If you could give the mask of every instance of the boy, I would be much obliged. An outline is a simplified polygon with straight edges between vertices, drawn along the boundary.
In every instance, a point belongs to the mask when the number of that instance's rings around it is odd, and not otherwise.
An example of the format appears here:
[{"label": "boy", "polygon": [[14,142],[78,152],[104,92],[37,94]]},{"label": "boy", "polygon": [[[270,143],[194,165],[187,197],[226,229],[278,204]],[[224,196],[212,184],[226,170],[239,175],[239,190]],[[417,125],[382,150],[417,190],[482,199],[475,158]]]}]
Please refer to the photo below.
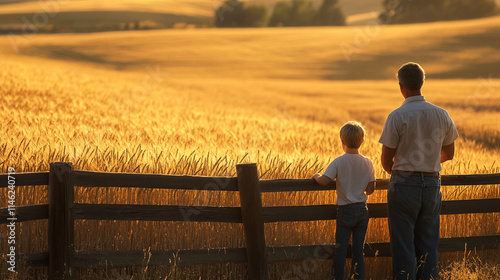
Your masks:
[{"label": "boy", "polygon": [[345,154],[333,160],[322,175],[316,173],[313,177],[318,184],[326,186],[336,178],[337,203],[338,207],[337,214],[335,240],[336,238],[334,264],[333,269],[334,279],[340,280],[343,279],[344,269],[348,245],[351,234],[353,234],[352,245],[352,274],[354,274],[354,279],[364,279],[364,244],[368,223],[368,209],[366,204],[367,196],[374,192],[375,182],[374,167],[370,159],[358,153],[358,149],[364,141],[365,130],[360,123],[354,121],[350,121],[343,125],[340,131],[340,137]]}]

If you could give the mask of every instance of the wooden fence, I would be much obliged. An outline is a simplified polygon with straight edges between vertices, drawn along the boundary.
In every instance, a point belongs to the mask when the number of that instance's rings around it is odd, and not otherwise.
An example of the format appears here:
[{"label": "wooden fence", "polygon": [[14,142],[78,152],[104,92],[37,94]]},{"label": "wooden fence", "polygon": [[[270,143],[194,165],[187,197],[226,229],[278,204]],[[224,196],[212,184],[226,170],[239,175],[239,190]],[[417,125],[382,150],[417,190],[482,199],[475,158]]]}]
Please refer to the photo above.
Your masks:
[{"label": "wooden fence", "polygon": [[[248,279],[268,279],[267,263],[271,262],[297,260],[332,258],[334,244],[326,244],[295,246],[266,246],[264,234],[264,223],[296,221],[331,220],[336,218],[336,205],[326,205],[262,207],[261,192],[317,191],[335,189],[335,184],[325,187],[320,186],[310,179],[259,180],[256,164],[240,164],[236,166],[238,177],[215,177],[93,172],[73,170],[72,163],[51,163],[49,172],[26,173],[14,174],[16,186],[48,185],[49,204],[22,206],[15,208],[17,222],[23,222],[44,219],[48,219],[48,252],[25,254],[26,265],[30,267],[48,267],[49,279],[71,279],[74,268],[84,268],[110,265],[115,266],[136,266],[144,264],[144,251],[74,251],[74,219],[97,220],[185,221],[210,222],[243,223],[246,243],[246,248],[221,248],[209,249],[152,251],[148,265],[184,265],[238,262],[248,262]],[[233,191],[239,191],[240,195],[241,207],[194,207],[175,205],[81,204],[74,202],[74,186],[79,187],[115,187]],[[500,198],[487,199],[450,201],[443,201],[441,215],[500,212]],[[476,236],[440,239],[439,252],[462,251],[467,243],[467,248],[488,249],[497,249],[500,242],[500,235]],[[500,174],[482,174],[480,175],[447,175],[441,177],[443,186],[472,185],[500,185]],[[390,256],[389,242],[382,242],[365,245],[365,253],[366,257],[381,256]],[[371,218],[387,217],[386,203],[374,203],[368,205]],[[2,208],[0,212],[0,224],[7,224],[8,208]],[[0,174],[0,188],[8,187],[8,174]],[[376,189],[387,189],[388,179],[378,179]]]}]

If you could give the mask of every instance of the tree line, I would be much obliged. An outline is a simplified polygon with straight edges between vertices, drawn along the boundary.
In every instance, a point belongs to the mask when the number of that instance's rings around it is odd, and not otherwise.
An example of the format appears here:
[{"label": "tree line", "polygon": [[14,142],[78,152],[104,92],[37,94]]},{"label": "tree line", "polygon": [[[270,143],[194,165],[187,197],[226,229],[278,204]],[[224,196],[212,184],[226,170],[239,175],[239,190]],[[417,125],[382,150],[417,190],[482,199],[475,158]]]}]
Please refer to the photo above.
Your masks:
[{"label": "tree line", "polygon": [[[254,27],[277,26],[326,26],[345,25],[345,17],[339,5],[337,0],[324,0],[319,8],[315,8],[311,0],[284,0],[276,2],[270,15],[266,5],[250,4],[237,0],[226,0],[215,12],[215,27]],[[493,15],[498,12],[495,0],[382,0],[383,11],[379,16],[380,23],[385,24],[428,22],[446,20],[458,20],[484,17]]]},{"label": "tree line", "polygon": [[380,14],[379,19],[382,23],[408,23],[427,22],[447,20],[456,20],[478,18],[494,15],[496,12],[496,4],[495,0],[417,0],[383,0],[384,11]]},{"label": "tree line", "polygon": [[338,0],[324,0],[320,7],[316,9],[310,0],[300,0],[280,1],[275,4],[272,14],[269,17],[269,12],[267,7],[263,5],[255,5],[257,4],[248,5],[244,2],[237,0],[226,0],[215,12],[215,27],[254,27],[277,26],[316,26],[339,25],[345,25],[345,18],[338,4]]}]

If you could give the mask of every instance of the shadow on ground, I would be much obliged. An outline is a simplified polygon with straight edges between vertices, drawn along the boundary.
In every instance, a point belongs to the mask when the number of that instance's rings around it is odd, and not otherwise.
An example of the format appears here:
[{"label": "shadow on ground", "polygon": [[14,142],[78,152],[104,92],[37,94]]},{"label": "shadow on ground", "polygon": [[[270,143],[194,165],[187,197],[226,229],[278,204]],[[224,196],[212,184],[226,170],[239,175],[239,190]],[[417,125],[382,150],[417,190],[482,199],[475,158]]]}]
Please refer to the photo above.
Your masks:
[{"label": "shadow on ground", "polygon": [[[431,65],[425,69],[428,73],[428,78],[441,79],[474,79],[481,76],[485,77],[492,76],[498,78],[500,75],[500,36],[498,36],[498,30],[489,29],[479,34],[466,34],[440,40],[436,40],[436,44],[426,46],[421,48],[411,47],[412,42],[408,41],[409,49],[400,49],[394,50],[388,49],[382,54],[370,54],[369,45],[362,49],[360,53],[353,53],[350,62],[346,60],[336,60],[331,62],[323,69],[332,74],[327,74],[323,78],[329,80],[386,79],[393,79],[398,66],[409,61],[414,61],[424,65]],[[456,58],[455,64],[443,69],[439,69],[433,70],[432,64],[440,64],[439,61],[452,61]],[[481,57],[481,59],[467,58],[462,55],[466,52],[473,54],[480,49],[482,53],[487,53],[487,57]]]},{"label": "shadow on ground", "polygon": [[32,46],[21,49],[21,54],[26,55],[44,57],[59,60],[73,61],[95,63],[111,67],[117,70],[124,70],[130,67],[152,64],[155,61],[146,59],[131,61],[110,60],[106,55],[100,54],[89,54],[82,50],[78,50],[78,47],[68,46],[44,45],[46,46]]}]

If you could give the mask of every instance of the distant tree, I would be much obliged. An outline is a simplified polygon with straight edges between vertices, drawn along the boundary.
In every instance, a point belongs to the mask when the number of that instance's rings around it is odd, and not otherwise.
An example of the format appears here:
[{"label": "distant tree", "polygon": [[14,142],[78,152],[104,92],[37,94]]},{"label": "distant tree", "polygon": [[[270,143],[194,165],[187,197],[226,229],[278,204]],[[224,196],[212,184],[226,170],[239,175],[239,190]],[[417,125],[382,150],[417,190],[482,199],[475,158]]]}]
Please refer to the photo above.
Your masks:
[{"label": "distant tree", "polygon": [[338,4],[338,0],[324,0],[316,15],[315,21],[317,25],[325,26],[340,25],[345,25],[345,17],[341,9]]},{"label": "distant tree", "polygon": [[268,12],[267,7],[260,5],[254,5],[246,6],[245,3],[237,0],[226,0],[215,12],[215,27],[261,27],[266,26],[267,22],[267,18]]},{"label": "distant tree", "polygon": [[466,19],[483,17],[490,16],[495,14],[496,4],[496,0],[446,0],[443,5],[443,10],[446,14],[449,19]]},{"label": "distant tree", "polygon": [[493,15],[495,12],[496,4],[495,0],[420,0],[416,1],[408,0],[401,1],[389,0],[383,0],[384,11],[380,14],[379,18],[382,23],[406,23],[427,22],[445,20],[452,20],[478,18]]},{"label": "distant tree", "polygon": [[291,15],[290,22],[290,26],[307,26],[312,25],[316,12],[312,2],[308,0],[292,0]]},{"label": "distant tree", "polygon": [[271,17],[269,22],[269,26],[308,26],[313,25],[315,17],[316,11],[313,4],[310,0],[291,0],[291,2],[281,1],[277,2],[274,7],[273,13]]},{"label": "distant tree", "polygon": [[269,21],[269,26],[290,26],[291,8],[291,6],[290,2],[286,1],[280,1],[275,4],[274,9]]},{"label": "distant tree", "polygon": [[251,5],[249,6],[244,8],[243,19],[243,26],[248,27],[263,27],[267,26],[268,16],[268,9],[266,6],[262,5]]}]

